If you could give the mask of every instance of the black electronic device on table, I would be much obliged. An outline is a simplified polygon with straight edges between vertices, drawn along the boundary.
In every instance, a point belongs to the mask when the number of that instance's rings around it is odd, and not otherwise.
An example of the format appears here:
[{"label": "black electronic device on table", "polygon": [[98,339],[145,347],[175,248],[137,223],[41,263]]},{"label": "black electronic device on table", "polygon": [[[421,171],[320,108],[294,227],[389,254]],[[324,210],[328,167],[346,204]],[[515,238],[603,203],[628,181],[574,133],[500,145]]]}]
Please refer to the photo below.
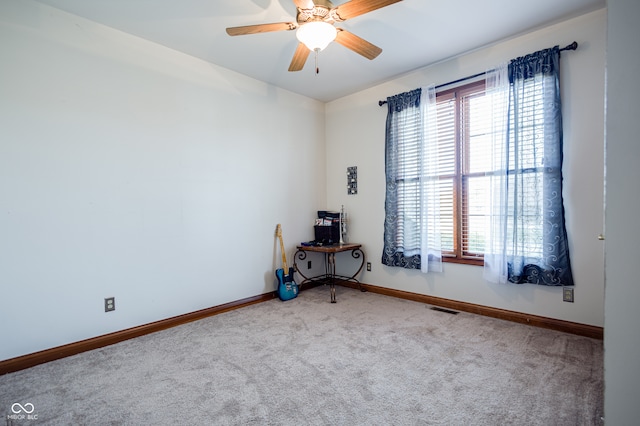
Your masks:
[{"label": "black electronic device on table", "polygon": [[315,239],[314,241],[316,246],[322,246],[338,244],[340,240],[340,212],[322,211],[318,211],[318,219],[314,228]]}]

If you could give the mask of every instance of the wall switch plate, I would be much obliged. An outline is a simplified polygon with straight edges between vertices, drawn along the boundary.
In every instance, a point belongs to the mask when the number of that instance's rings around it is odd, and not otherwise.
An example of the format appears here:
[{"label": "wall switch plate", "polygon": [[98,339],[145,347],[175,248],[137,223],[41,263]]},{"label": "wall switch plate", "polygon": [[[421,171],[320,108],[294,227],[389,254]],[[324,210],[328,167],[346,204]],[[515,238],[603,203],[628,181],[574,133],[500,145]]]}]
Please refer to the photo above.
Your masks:
[{"label": "wall switch plate", "polygon": [[569,302],[573,303],[574,301],[574,289],[565,287],[564,289],[563,287],[563,301],[565,302]]},{"label": "wall switch plate", "polygon": [[111,298],[105,298],[104,300],[104,304],[105,312],[115,311],[115,298],[113,297],[109,297]]}]

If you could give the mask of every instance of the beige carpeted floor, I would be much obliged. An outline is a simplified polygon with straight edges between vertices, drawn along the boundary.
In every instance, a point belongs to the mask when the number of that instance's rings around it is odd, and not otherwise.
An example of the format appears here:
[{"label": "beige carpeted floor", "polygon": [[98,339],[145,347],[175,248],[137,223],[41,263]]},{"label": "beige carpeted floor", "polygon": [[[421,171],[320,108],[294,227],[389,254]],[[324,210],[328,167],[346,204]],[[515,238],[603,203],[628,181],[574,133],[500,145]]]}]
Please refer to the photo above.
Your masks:
[{"label": "beige carpeted floor", "polygon": [[[429,305],[338,287],[337,304],[330,304],[328,288],[321,287],[302,292],[298,298],[285,302],[273,300],[125,342],[0,377],[0,413],[9,424],[88,425],[246,425],[602,425],[603,407],[603,347],[601,341],[465,313],[455,315],[431,310]],[[37,420],[26,419],[26,411],[30,411]]]}]

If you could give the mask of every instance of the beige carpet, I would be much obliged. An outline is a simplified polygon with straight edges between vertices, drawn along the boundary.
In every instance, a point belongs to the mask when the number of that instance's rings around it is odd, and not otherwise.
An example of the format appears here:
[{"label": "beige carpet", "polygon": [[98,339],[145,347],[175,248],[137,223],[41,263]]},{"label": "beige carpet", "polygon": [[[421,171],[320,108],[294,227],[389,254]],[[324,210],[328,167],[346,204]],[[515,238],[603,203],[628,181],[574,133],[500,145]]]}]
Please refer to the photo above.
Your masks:
[{"label": "beige carpet", "polygon": [[247,425],[601,425],[603,413],[603,349],[601,341],[465,313],[455,315],[431,310],[429,305],[338,287],[337,304],[330,304],[328,288],[321,287],[302,292],[298,298],[286,302],[270,301],[0,377],[0,412],[9,424],[85,425]]}]

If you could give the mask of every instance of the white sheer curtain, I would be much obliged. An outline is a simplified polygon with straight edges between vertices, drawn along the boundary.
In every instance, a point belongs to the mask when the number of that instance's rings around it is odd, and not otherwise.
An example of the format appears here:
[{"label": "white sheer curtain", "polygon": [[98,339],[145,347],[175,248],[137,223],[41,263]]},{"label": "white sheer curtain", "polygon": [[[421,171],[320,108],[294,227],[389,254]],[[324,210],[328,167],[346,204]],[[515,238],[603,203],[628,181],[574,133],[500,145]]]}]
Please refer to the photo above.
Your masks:
[{"label": "white sheer curtain", "polygon": [[440,229],[440,196],[438,172],[438,156],[436,93],[434,85],[422,89],[422,97],[420,105],[421,111],[423,135],[421,166],[421,180],[422,184],[421,203],[421,263],[421,271],[425,273],[430,272],[442,272],[441,234]]},{"label": "white sheer curtain", "polygon": [[553,286],[573,286],[568,239],[565,225],[562,180],[563,146],[559,70],[560,49],[556,46],[511,60],[508,66],[502,66],[487,75],[487,90],[493,115],[492,142],[492,167],[488,175],[491,185],[488,203],[490,210],[488,217],[484,275],[487,280],[500,283],[535,284]]},{"label": "white sheer curtain", "polygon": [[491,116],[491,171],[488,175],[490,186],[487,203],[490,213],[486,217],[486,228],[490,237],[486,241],[484,257],[484,279],[493,282],[506,283],[508,278],[507,247],[507,216],[502,213],[507,201],[508,157],[505,152],[508,147],[507,138],[509,91],[508,64],[504,63],[493,70],[488,71],[486,75],[486,95]]}]

